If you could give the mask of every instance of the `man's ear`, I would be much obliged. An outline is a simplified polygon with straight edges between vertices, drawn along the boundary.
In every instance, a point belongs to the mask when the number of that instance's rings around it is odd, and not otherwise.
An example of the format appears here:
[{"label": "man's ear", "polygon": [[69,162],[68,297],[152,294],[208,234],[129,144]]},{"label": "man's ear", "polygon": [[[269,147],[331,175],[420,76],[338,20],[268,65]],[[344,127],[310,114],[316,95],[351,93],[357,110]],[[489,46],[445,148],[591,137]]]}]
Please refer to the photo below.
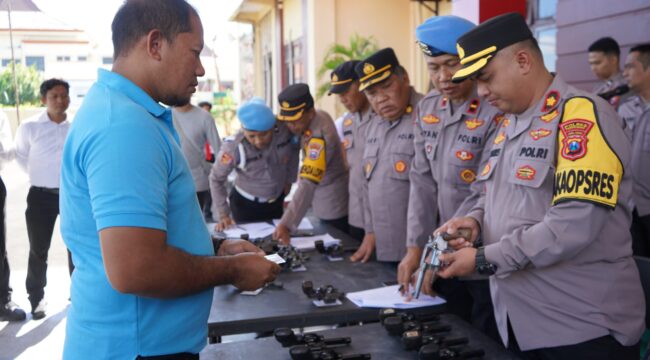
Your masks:
[{"label": "man's ear", "polygon": [[41,96],[41,103],[44,105],[46,105],[46,96]]},{"label": "man's ear", "polygon": [[146,45],[147,53],[152,59],[160,61],[162,57],[161,52],[164,40],[165,40],[160,30],[158,29],[153,29],[147,34],[146,39]]},{"label": "man's ear", "polygon": [[523,75],[527,75],[531,70],[533,66],[533,63],[535,60],[530,52],[523,49],[519,49],[515,54],[515,60],[520,73]]}]

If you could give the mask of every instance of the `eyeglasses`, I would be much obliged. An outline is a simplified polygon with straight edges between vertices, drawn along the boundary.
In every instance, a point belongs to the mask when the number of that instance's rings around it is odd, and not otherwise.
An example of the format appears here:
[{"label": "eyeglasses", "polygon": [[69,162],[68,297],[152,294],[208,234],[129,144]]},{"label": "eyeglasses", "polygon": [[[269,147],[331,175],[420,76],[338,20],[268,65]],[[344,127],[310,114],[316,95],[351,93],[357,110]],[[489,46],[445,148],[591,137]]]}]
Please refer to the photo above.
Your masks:
[{"label": "eyeglasses", "polygon": [[416,41],[422,52],[428,56],[432,57],[436,57],[445,53],[441,51],[440,50],[420,41]]}]

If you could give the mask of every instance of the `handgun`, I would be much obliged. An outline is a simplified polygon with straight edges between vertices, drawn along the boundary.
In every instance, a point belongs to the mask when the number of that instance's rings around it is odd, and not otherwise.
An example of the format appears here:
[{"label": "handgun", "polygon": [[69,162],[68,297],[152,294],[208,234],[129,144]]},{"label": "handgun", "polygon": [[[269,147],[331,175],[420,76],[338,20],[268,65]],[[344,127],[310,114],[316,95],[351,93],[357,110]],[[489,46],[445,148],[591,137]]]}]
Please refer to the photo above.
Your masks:
[{"label": "handgun", "polygon": [[418,299],[420,295],[426,270],[432,269],[434,273],[433,281],[435,281],[436,272],[440,269],[441,264],[438,258],[448,247],[447,245],[447,241],[459,238],[469,239],[471,235],[471,230],[466,228],[460,228],[455,234],[439,233],[429,237],[428,241],[423,250],[420,262],[419,273],[414,293],[414,297]]}]

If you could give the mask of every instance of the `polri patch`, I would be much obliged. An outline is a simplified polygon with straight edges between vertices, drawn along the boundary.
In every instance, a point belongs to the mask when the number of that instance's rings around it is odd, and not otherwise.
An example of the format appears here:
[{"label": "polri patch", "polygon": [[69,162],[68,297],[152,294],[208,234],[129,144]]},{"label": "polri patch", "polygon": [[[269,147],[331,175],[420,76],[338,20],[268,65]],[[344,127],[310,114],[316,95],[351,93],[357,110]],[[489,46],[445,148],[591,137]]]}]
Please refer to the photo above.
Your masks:
[{"label": "polri patch", "polygon": [[588,134],[593,126],[593,122],[583,119],[572,119],[567,121],[563,121],[560,125],[560,129],[564,137],[562,140],[562,145],[560,153],[563,158],[574,161],[583,157],[587,154],[587,150]]},{"label": "polri patch", "polygon": [[455,152],[455,154],[457,158],[463,161],[468,161],[473,159],[474,158],[474,154],[466,150],[460,150]]},{"label": "polri patch", "polygon": [[549,136],[552,132],[553,131],[544,128],[540,128],[538,129],[529,131],[529,134],[532,139],[536,141],[542,138]]}]

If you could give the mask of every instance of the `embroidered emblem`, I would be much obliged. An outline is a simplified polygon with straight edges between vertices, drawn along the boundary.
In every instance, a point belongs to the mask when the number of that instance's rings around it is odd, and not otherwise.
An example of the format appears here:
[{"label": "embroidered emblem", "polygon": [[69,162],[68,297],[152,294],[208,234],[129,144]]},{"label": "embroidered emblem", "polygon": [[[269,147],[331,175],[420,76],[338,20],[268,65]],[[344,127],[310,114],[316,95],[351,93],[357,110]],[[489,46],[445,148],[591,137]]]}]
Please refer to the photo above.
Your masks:
[{"label": "embroidered emblem", "polygon": [[394,164],[394,168],[396,172],[401,173],[405,172],[407,168],[407,164],[403,160],[399,160]]},{"label": "embroidered emblem", "polygon": [[365,63],[363,69],[364,74],[368,75],[375,71],[375,67],[371,64],[369,63]]},{"label": "embroidered emblem", "polygon": [[556,90],[552,90],[547,93],[547,94],[543,104],[542,107],[541,111],[546,113],[547,112],[554,108],[557,104],[560,98],[560,93]]},{"label": "embroidered emblem", "polygon": [[505,136],[504,132],[500,132],[494,140],[494,144],[497,145],[504,141],[505,140]]},{"label": "embroidered emblem", "polygon": [[535,178],[536,170],[530,166],[528,164],[517,169],[516,173],[516,177],[519,179],[524,180],[532,180]]},{"label": "embroidered emblem", "polygon": [[474,130],[484,124],[484,122],[483,120],[475,119],[470,119],[465,121],[466,128],[470,130]]},{"label": "embroidered emblem", "polygon": [[440,122],[440,119],[434,115],[432,114],[427,114],[429,115],[425,115],[422,119],[422,121],[428,124],[435,124]]},{"label": "embroidered emblem", "polygon": [[461,170],[460,176],[463,181],[469,184],[476,180],[476,176],[475,172],[470,169],[466,169],[462,171]]},{"label": "embroidered emblem", "polygon": [[549,122],[553,121],[559,114],[559,110],[558,109],[554,109],[554,110],[540,117],[541,120],[548,123]]},{"label": "embroidered emblem", "polygon": [[343,125],[347,127],[348,126],[352,125],[353,122],[352,118],[346,118],[343,123]]},{"label": "embroidered emblem", "polygon": [[455,153],[455,154],[457,158],[463,161],[468,161],[474,158],[474,154],[468,151],[464,150],[460,150]]},{"label": "embroidered emblem", "polygon": [[542,138],[546,137],[552,133],[552,131],[547,129],[541,128],[536,130],[531,130],[530,129],[529,134],[532,139],[536,141]]},{"label": "embroidered emblem", "polygon": [[561,157],[574,161],[585,156],[587,152],[587,143],[588,141],[587,136],[593,125],[593,123],[587,120],[581,119],[571,119],[573,120],[563,121],[559,128],[564,136],[562,142]]}]

